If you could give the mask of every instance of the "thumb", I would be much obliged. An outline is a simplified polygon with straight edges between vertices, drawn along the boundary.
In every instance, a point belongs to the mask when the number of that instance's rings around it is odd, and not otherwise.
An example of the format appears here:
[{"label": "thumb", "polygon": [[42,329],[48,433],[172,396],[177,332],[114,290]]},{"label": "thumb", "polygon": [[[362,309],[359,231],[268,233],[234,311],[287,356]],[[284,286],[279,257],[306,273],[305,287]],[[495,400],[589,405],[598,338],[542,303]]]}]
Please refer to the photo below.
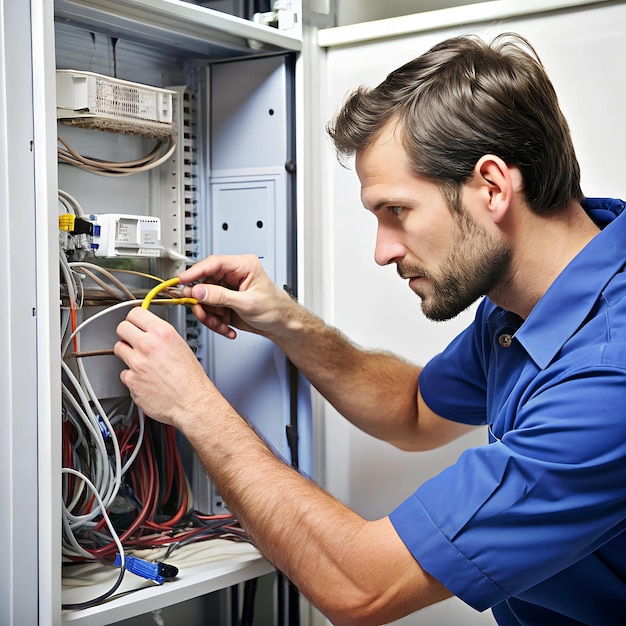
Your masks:
[{"label": "thumb", "polygon": [[219,285],[215,285],[197,284],[192,287],[191,292],[191,296],[197,300],[201,304],[216,308],[231,308],[238,302],[237,298],[239,294],[235,291]]},{"label": "thumb", "polygon": [[204,302],[208,295],[208,288],[204,285],[193,285],[191,292],[191,296],[200,302]]}]

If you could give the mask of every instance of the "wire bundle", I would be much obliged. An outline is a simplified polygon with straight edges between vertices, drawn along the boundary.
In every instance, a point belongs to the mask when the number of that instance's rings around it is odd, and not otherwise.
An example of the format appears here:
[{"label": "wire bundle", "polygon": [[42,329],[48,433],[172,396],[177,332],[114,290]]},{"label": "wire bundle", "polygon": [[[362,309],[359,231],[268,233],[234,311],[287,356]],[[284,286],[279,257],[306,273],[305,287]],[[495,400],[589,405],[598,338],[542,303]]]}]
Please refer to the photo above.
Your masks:
[{"label": "wire bundle", "polygon": [[[119,414],[113,421],[114,433],[110,434],[100,426],[101,437],[93,427],[85,432],[77,428],[76,417],[68,407],[63,436],[63,465],[78,472],[64,476],[64,555],[73,561],[96,560],[112,560],[119,551],[115,534],[126,550],[168,546],[167,557],[177,548],[194,541],[218,537],[245,541],[247,537],[231,515],[205,515],[192,509],[192,498],[176,442],[175,429],[146,419],[130,402],[128,412]],[[106,515],[81,476],[90,476],[97,493],[101,493]],[[121,472],[116,471],[113,448],[117,446],[120,450]],[[101,453],[93,454],[92,449],[104,446],[110,450],[106,455],[108,463]],[[107,527],[107,515],[115,532]]]},{"label": "wire bundle", "polygon": [[[120,573],[114,586],[104,594],[86,603],[67,605],[63,608],[85,608],[101,602],[112,595],[119,586],[125,571],[124,551],[166,547],[168,557],[176,548],[190,543],[219,537],[239,541],[249,541],[246,534],[231,515],[206,515],[194,509],[192,495],[177,443],[175,428],[145,418],[129,396],[104,400],[99,399],[85,367],[86,358],[113,354],[111,349],[82,352],[80,346],[80,333],[97,319],[118,310],[142,304],[191,304],[197,301],[166,293],[176,280],[163,281],[153,276],[131,272],[157,281],[158,285],[140,300],[113,274],[123,270],[110,270],[90,263],[66,261],[63,249],[60,254],[62,283],[67,303],[62,316],[62,427],[63,493],[62,548],[66,563],[97,561],[112,564],[117,554],[121,555]],[[104,297],[103,301],[117,301],[78,323],[76,312],[83,306],[86,280],[96,284]],[[162,291],[166,297],[154,299]]]},{"label": "wire bundle", "polygon": [[57,148],[58,159],[62,162],[67,163],[93,173],[105,176],[126,176],[147,171],[157,167],[169,159],[173,154],[176,148],[175,136],[171,135],[165,138],[158,139],[154,148],[147,154],[134,160],[117,162],[87,157],[80,154],[64,139],[60,136],[56,137],[62,146]]}]

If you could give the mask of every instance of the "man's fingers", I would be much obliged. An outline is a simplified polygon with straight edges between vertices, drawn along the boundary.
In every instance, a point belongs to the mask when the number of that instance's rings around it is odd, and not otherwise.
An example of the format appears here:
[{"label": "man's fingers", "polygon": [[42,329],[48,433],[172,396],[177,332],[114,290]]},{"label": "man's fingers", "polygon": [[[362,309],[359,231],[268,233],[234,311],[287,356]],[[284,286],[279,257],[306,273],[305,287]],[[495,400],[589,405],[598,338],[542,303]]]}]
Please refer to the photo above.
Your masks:
[{"label": "man's fingers", "polygon": [[130,321],[126,318],[119,323],[116,329],[116,333],[121,340],[132,346],[136,344],[140,335],[144,332],[135,324]]},{"label": "man's fingers", "polygon": [[222,307],[214,307],[205,305],[200,300],[198,304],[193,306],[192,311],[199,321],[213,331],[228,338],[233,339],[236,337],[236,332],[230,325],[232,321],[232,310]]},{"label": "man's fingers", "polygon": [[203,304],[217,309],[222,308],[232,308],[238,299],[238,292],[232,290],[218,285],[206,284],[199,284],[192,287],[191,292],[191,296]]},{"label": "man's fingers", "polygon": [[214,283],[221,283],[228,275],[233,278],[226,283],[231,287],[234,287],[261,263],[255,255],[212,255],[189,268],[178,275],[181,283],[188,284],[199,281],[204,281]]}]

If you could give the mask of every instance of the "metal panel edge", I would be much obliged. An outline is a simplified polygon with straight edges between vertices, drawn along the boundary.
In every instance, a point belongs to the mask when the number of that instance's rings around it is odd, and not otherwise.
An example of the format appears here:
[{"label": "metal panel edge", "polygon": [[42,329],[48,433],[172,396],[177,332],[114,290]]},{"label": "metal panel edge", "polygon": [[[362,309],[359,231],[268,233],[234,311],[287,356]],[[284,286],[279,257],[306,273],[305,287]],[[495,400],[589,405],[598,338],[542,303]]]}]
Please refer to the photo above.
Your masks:
[{"label": "metal panel edge", "polygon": [[614,4],[605,0],[494,0],[489,2],[476,3],[463,6],[453,7],[357,24],[323,29],[318,32],[318,45],[324,48],[365,42],[433,30],[461,24],[471,24],[484,21],[504,19],[513,17],[543,13],[558,10],[597,4]]},{"label": "metal panel edge", "polygon": [[54,31],[52,3],[46,0],[31,0],[34,144],[35,174],[35,223],[37,287],[37,367],[38,459],[39,507],[38,516],[39,534],[39,623],[59,624],[61,620],[61,511],[61,451],[60,342],[58,245],[56,133],[56,106],[54,60]]},{"label": "metal panel edge", "polygon": [[183,33],[194,39],[218,41],[230,45],[253,49],[258,47],[269,46],[276,49],[301,50],[301,39],[271,27],[258,24],[214,10],[179,0],[55,0],[55,12],[58,17],[64,19],[88,19],[96,23],[106,23],[111,16],[115,16],[118,29],[121,20],[137,26],[166,29]]}]

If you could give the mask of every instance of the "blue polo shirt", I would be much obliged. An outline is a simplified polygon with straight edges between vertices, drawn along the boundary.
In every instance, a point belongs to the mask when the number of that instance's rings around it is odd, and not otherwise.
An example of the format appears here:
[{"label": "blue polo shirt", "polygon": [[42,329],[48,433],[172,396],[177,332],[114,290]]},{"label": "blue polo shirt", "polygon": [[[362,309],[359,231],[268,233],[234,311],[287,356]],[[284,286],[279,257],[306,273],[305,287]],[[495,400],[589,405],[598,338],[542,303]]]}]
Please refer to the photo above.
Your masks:
[{"label": "blue polo shirt", "polygon": [[618,217],[626,206],[621,200],[588,199],[585,209],[603,228],[556,279],[525,321],[484,298],[471,325],[423,369],[419,383],[424,400],[433,411],[450,420],[488,426],[489,443],[463,452],[455,464],[425,483],[389,516],[397,532],[422,567],[477,611],[491,607],[499,624],[528,626],[575,624],[606,626],[626,624],[626,216]]}]

